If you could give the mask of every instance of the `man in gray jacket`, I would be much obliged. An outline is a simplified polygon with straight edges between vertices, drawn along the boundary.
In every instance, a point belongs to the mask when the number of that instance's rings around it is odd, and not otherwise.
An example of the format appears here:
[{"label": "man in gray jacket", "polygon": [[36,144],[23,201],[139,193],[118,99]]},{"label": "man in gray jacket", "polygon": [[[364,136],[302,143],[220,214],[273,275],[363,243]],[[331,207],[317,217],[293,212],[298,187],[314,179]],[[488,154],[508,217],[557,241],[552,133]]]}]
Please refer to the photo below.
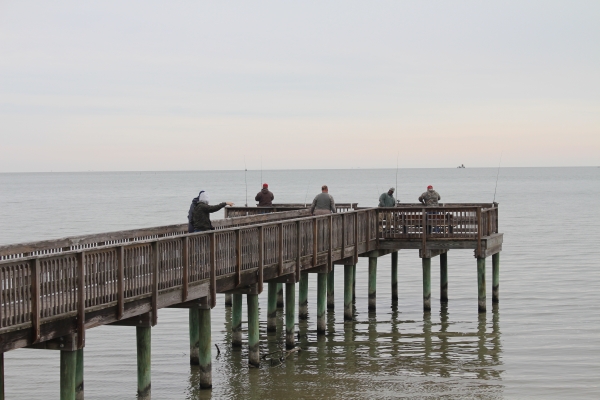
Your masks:
[{"label": "man in gray jacket", "polygon": [[314,199],[310,211],[312,215],[323,215],[327,214],[336,213],[335,201],[332,196],[328,194],[328,188],[325,184],[322,187],[322,193],[318,194]]},{"label": "man in gray jacket", "polygon": [[383,193],[379,198],[379,202],[378,207],[395,207],[396,205],[396,201],[394,197],[393,196],[395,189],[393,187],[389,189],[387,193]]}]

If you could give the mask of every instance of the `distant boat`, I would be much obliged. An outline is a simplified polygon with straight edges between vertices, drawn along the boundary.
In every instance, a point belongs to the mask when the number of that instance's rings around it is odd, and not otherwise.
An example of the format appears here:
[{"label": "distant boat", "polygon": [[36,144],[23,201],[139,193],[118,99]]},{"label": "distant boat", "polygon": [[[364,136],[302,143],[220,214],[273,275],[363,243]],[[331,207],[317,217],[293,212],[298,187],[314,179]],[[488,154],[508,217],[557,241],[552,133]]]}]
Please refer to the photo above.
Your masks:
[{"label": "distant boat", "polygon": [[461,165],[456,168],[465,168],[464,164],[461,164]]}]

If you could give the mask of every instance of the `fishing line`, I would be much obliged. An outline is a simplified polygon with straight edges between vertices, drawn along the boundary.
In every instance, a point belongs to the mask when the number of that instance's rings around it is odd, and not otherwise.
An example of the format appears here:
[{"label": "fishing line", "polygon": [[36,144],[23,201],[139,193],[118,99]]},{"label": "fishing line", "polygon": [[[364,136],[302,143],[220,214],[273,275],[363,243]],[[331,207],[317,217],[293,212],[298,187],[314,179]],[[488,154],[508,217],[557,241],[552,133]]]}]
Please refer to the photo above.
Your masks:
[{"label": "fishing line", "polygon": [[494,196],[493,202],[495,203],[495,199],[497,188],[498,181],[499,175],[500,167],[502,156],[502,151],[501,153],[498,167],[496,183],[495,185]]},{"label": "fishing line", "polygon": [[244,155],[244,161],[245,173],[244,175],[245,179],[246,197],[245,207],[248,207],[247,198],[248,198],[247,193],[247,169],[245,157]]}]

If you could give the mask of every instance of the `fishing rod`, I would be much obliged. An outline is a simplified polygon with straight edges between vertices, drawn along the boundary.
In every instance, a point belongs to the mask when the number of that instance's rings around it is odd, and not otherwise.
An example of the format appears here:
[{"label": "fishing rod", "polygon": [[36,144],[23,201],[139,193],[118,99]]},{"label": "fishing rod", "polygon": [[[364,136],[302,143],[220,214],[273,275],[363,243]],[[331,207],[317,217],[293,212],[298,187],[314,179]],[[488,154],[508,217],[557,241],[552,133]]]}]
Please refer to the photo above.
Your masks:
[{"label": "fishing rod", "polygon": [[501,153],[498,167],[497,176],[495,187],[494,194],[493,203],[495,203],[495,199],[497,188],[498,181],[500,168],[502,156],[502,151]]},{"label": "fishing rod", "polygon": [[396,184],[395,188],[396,192],[396,205],[399,201],[398,200],[398,191],[399,193],[398,184],[398,168],[399,156],[399,152],[398,150],[397,157],[396,174]]},{"label": "fishing rod", "polygon": [[261,169],[260,182],[261,186],[263,184],[263,180],[262,171],[263,171],[262,164],[262,155],[261,157]]},{"label": "fishing rod", "polygon": [[247,198],[248,200],[247,191],[247,169],[245,157],[244,155],[244,159],[245,175],[244,173],[245,180],[246,198],[245,207],[248,207]]}]

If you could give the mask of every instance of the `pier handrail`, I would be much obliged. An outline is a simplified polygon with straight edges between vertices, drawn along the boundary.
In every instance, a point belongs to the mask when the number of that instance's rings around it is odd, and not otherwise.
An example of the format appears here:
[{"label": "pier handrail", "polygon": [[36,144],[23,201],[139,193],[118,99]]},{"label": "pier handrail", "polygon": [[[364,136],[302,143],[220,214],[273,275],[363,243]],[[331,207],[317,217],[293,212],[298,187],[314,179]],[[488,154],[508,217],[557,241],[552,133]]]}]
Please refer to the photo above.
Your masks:
[{"label": "pier handrail", "polygon": [[[242,274],[258,272],[260,290],[264,268],[277,268],[278,276],[288,273],[300,274],[301,269],[352,257],[376,249],[379,240],[393,239],[422,240],[424,247],[427,240],[477,240],[480,248],[481,237],[497,229],[497,208],[468,207],[411,207],[373,208],[321,216],[307,216],[308,210],[296,210],[285,219],[278,213],[228,220],[229,226],[215,231],[166,235],[159,237],[140,237],[135,241],[104,240],[91,247],[78,247],[56,253],[41,254],[33,252],[25,257],[0,261],[0,334],[30,328],[33,342],[49,340],[41,335],[41,324],[60,319],[76,317],[78,340],[83,343],[86,328],[96,326],[94,321],[85,321],[86,312],[114,307],[120,319],[126,303],[149,298],[155,324],[157,309],[166,306],[158,303],[159,295],[178,289],[182,293],[176,301],[185,302],[193,299],[193,288],[203,282],[209,283],[212,306],[216,298],[218,278],[233,276],[239,286]],[[0,343],[0,352],[31,344],[31,340],[23,339],[17,343]],[[89,235],[96,238],[102,235]]]},{"label": "pier handrail", "polygon": [[[271,206],[265,207],[259,207],[251,206],[247,207],[241,206],[225,207],[225,218],[242,216],[257,215],[266,213],[281,212],[295,210],[310,209],[311,203],[304,204],[302,203],[275,203]],[[336,210],[338,213],[357,209],[358,203],[336,203]]]}]

